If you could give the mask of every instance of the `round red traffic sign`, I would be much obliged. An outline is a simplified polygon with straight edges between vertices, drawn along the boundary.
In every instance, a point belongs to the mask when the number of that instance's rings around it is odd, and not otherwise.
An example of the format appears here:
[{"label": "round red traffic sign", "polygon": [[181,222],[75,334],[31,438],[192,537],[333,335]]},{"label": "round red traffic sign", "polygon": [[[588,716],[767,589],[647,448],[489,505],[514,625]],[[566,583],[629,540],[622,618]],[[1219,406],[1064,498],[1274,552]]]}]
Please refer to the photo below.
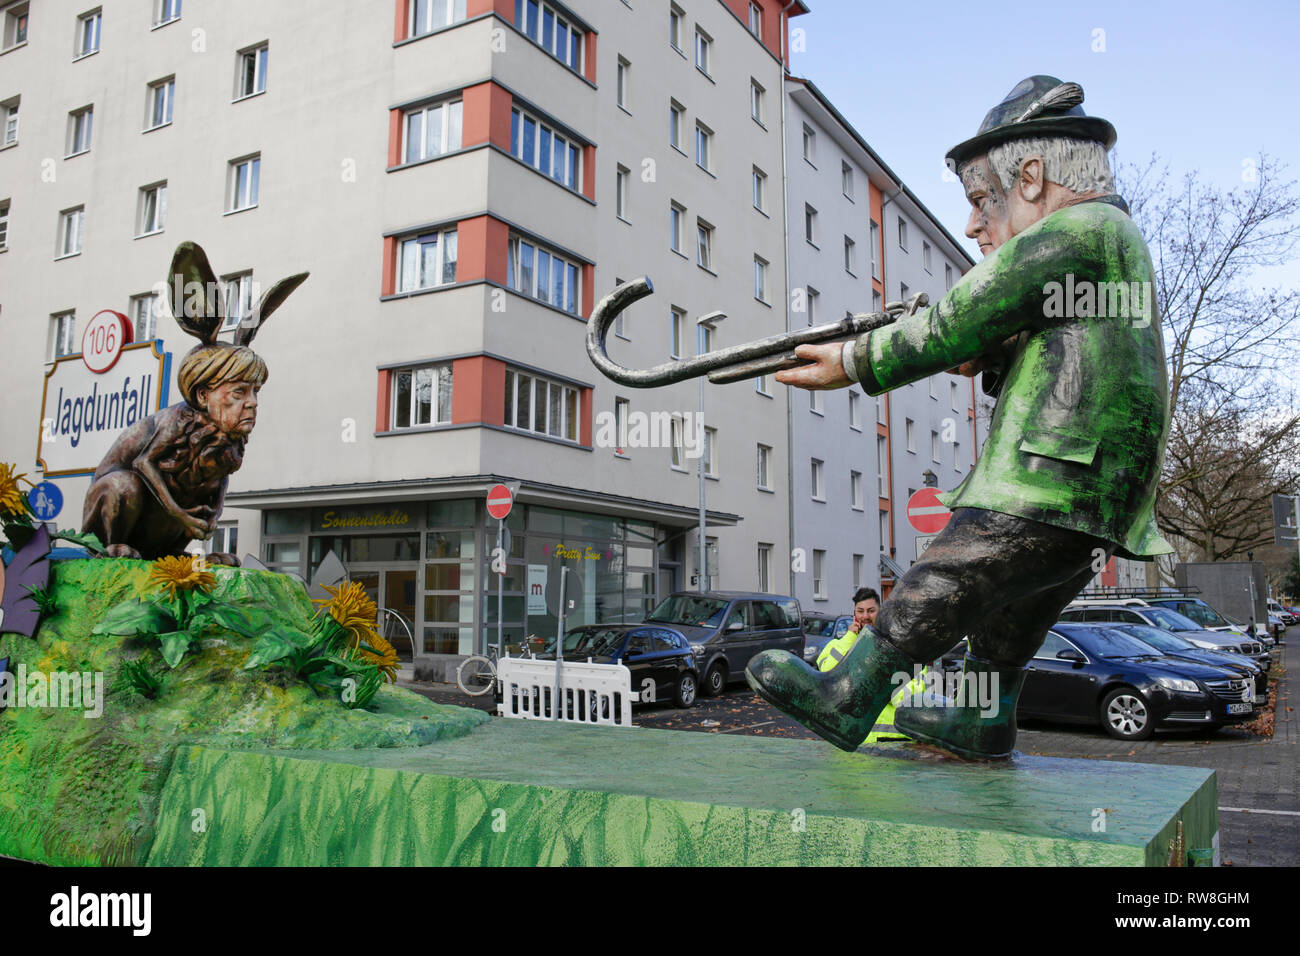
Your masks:
[{"label": "round red traffic sign", "polygon": [[490,516],[496,519],[503,519],[507,517],[511,510],[513,502],[513,497],[509,488],[503,484],[497,484],[490,489],[487,496],[487,509]]},{"label": "round red traffic sign", "polygon": [[119,358],[122,348],[133,341],[133,329],[127,317],[121,313],[111,310],[102,310],[91,318],[83,333],[82,350],[83,362],[92,373],[101,374],[110,370]]},{"label": "round red traffic sign", "polygon": [[910,497],[907,504],[907,517],[914,530],[924,534],[932,534],[944,529],[951,517],[952,512],[938,500],[940,492],[936,489],[927,487],[919,490]]}]

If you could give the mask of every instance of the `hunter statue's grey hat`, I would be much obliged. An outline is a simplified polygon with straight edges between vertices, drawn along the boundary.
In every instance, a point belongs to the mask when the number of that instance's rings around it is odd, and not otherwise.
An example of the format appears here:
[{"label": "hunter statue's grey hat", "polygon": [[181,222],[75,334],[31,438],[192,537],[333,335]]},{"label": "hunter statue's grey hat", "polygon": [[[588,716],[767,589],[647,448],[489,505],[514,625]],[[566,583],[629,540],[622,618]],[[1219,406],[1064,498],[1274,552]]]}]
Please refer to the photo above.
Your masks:
[{"label": "hunter statue's grey hat", "polygon": [[1013,88],[1001,102],[987,113],[976,135],[952,148],[946,155],[947,166],[955,172],[962,163],[985,152],[991,147],[1010,140],[1032,136],[1056,135],[1101,142],[1108,151],[1114,144],[1118,134],[1107,120],[1086,115],[1081,107],[1084,97],[1082,86],[1045,75],[1036,75],[1024,79]]}]

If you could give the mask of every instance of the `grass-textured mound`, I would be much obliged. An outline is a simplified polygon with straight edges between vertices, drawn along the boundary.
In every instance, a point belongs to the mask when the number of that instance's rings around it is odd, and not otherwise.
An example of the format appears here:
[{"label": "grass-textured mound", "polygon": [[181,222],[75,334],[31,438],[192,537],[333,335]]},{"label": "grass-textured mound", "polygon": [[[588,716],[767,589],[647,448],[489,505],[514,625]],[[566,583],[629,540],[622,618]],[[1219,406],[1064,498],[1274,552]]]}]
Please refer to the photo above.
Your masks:
[{"label": "grass-textured mound", "polygon": [[[157,640],[92,633],[112,607],[152,593],[149,562],[108,559],[55,562],[49,589],[59,609],[43,621],[35,640],[10,634],[0,636],[0,658],[8,657],[11,674],[23,665],[27,674],[82,673],[103,674],[102,715],[88,718],[83,707],[11,706],[0,714],[0,855],[60,864],[142,864],[153,839],[158,797],[179,744],[200,744],[233,749],[326,749],[410,747],[465,734],[488,718],[479,711],[434,704],[414,693],[385,685],[365,709],[348,709],[334,697],[322,696],[285,667],[244,668],[255,641],[234,632],[214,628],[172,670],[162,661]],[[214,599],[239,607],[259,609],[276,626],[302,628],[315,612],[302,586],[281,574],[215,567]],[[127,670],[146,668],[161,684],[152,700],[137,691]]]}]

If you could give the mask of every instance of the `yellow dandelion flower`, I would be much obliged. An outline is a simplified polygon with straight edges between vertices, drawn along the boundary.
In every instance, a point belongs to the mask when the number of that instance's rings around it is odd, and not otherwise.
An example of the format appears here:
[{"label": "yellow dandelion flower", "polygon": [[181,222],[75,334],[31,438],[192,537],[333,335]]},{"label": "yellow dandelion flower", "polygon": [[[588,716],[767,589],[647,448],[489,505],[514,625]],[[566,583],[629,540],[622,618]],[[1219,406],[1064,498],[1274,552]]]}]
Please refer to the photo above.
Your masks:
[{"label": "yellow dandelion flower", "polygon": [[[368,595],[360,582],[351,582],[337,587],[323,586],[332,597],[313,600],[349,633],[348,648],[357,658],[380,667],[389,682],[395,682],[399,659],[396,651],[376,630],[377,605]],[[374,649],[375,654],[363,648],[362,644]]]},{"label": "yellow dandelion flower", "polygon": [[159,584],[167,593],[169,598],[174,600],[180,591],[199,590],[205,592],[211,591],[216,585],[216,578],[201,558],[196,556],[169,556],[155,560],[148,582]]},{"label": "yellow dandelion flower", "polygon": [[26,477],[26,473],[16,473],[16,466],[5,463],[0,463],[0,514],[8,514],[21,515],[26,513],[26,497],[18,483],[24,482],[30,487],[35,487]]}]

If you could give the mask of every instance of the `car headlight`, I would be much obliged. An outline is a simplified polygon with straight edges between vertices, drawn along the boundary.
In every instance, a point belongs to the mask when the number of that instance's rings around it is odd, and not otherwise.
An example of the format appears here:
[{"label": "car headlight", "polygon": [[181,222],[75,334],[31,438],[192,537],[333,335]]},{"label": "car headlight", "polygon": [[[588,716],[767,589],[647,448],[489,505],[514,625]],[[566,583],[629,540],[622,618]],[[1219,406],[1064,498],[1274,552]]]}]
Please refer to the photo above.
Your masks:
[{"label": "car headlight", "polygon": [[690,646],[695,657],[703,657],[705,653],[704,645],[694,644]]},{"label": "car headlight", "polygon": [[1198,693],[1200,689],[1196,683],[1189,679],[1163,676],[1156,679],[1156,683],[1161,686],[1169,690],[1190,693]]}]

